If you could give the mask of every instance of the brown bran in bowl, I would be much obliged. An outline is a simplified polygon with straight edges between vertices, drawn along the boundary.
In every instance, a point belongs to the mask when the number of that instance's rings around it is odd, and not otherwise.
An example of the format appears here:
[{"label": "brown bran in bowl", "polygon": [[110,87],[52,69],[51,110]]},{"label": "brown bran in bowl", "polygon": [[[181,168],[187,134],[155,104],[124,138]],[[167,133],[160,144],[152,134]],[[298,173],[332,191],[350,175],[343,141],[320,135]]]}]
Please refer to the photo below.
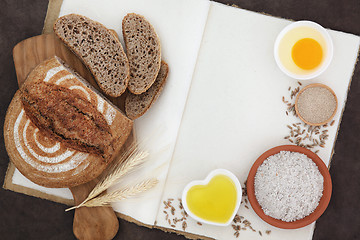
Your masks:
[{"label": "brown bran in bowl", "polygon": [[296,109],[299,116],[303,121],[312,125],[321,125],[331,120],[335,113],[337,108],[337,100],[335,94],[329,89],[325,85],[317,84],[312,85],[314,86],[309,85],[300,92],[297,98],[296,105]]}]

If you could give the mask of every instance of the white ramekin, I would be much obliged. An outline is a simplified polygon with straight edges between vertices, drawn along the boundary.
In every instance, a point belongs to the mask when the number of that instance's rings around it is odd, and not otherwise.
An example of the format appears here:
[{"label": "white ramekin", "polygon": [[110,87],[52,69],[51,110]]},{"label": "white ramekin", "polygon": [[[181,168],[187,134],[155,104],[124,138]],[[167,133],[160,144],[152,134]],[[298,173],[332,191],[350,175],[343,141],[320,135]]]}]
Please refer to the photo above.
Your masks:
[{"label": "white ramekin", "polygon": [[[333,55],[333,43],[331,38],[327,30],[320,25],[314,22],[310,21],[299,21],[292,23],[285,27],[279,34],[276,39],[274,47],[274,54],[275,60],[278,66],[281,70],[283,72],[290,77],[299,80],[307,80],[312,79],[318,76],[324,72],[328,67],[332,59]],[[326,43],[326,51],[327,51],[325,59],[317,70],[308,74],[297,74],[290,71],[284,66],[280,59],[279,54],[279,45],[283,37],[291,30],[300,27],[310,27],[316,30],[321,34],[324,39]]]}]

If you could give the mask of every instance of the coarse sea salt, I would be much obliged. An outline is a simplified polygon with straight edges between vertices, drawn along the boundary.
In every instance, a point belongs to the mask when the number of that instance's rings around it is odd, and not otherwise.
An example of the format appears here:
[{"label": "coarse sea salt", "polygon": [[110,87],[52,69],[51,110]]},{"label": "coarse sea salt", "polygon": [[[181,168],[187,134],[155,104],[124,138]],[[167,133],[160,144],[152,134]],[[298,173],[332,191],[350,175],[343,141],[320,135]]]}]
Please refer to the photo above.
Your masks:
[{"label": "coarse sea salt", "polygon": [[324,179],[315,163],[305,155],[297,152],[282,151],[269,157],[258,167],[255,177],[255,195],[258,202],[266,215],[287,222],[292,222],[304,218],[313,212],[318,205],[322,195]]}]

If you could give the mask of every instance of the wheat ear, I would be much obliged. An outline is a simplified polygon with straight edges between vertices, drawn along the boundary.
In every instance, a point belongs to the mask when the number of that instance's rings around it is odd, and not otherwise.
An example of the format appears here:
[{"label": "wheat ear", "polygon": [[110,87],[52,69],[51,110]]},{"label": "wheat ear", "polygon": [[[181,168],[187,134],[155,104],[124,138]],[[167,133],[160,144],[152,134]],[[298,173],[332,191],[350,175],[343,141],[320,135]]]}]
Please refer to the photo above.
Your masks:
[{"label": "wheat ear", "polygon": [[[104,178],[99,182],[89,194],[87,198],[81,203],[77,206],[81,206],[83,205],[88,201],[99,195],[101,193],[108,189],[108,188],[117,182],[122,177],[142,164],[148,155],[149,155],[148,152],[144,152],[140,151],[136,148],[133,152],[132,151],[125,162],[124,162],[120,159],[119,163],[123,162],[121,163],[123,164],[116,164],[113,170]],[[128,155],[123,153],[122,157],[126,157]],[[65,210],[68,211],[69,209]]]},{"label": "wheat ear", "polygon": [[67,211],[78,208],[83,207],[95,207],[108,206],[112,203],[118,201],[132,197],[138,194],[146,191],[152,188],[158,183],[158,179],[148,179],[150,180],[143,181],[133,186],[132,186],[117,190],[113,192],[104,194],[104,195],[94,198],[88,201],[81,205],[75,206],[66,210]]}]

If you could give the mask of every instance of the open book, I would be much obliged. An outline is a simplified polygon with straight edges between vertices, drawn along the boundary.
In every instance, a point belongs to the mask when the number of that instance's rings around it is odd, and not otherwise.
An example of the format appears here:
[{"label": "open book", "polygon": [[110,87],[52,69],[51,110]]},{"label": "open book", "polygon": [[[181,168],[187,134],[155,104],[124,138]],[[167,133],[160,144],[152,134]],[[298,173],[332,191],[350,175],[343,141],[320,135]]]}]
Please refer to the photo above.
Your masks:
[{"label": "open book", "polygon": [[[318,82],[326,84],[335,91],[339,103],[337,112],[332,123],[321,127],[321,131],[326,129],[328,137],[324,147],[317,146],[312,148],[329,167],[334,145],[359,49],[360,38],[350,34],[329,30],[334,44],[334,57],[328,69],[316,79],[298,82],[284,75],[276,65],[273,54],[274,43],[278,34],[290,21],[232,7],[206,0],[105,0],[101,1],[75,0],[64,0],[60,10],[60,16],[72,13],[83,14],[115,30],[122,39],[121,22],[126,13],[134,12],[145,16],[155,28],[160,38],[162,46],[162,58],[169,64],[170,70],[169,77],[161,96],[149,111],[134,123],[138,141],[147,141],[145,148],[151,153],[147,163],[140,169],[121,181],[115,188],[143,180],[147,178],[156,177],[160,182],[155,188],[137,197],[119,202],[113,205],[114,209],[127,219],[141,224],[184,233],[219,239],[232,239],[237,237],[240,229],[241,237],[255,239],[264,235],[269,239],[312,239],[314,224],[295,230],[284,230],[273,227],[261,220],[251,208],[245,197],[238,212],[241,222],[235,220],[233,226],[221,227],[200,224],[186,215],[179,202],[184,186],[191,181],[204,179],[209,172],[216,168],[224,168],[232,171],[239,179],[243,187],[252,164],[263,152],[278,145],[289,144],[291,127],[297,126],[306,131],[310,130],[292,113],[285,101],[294,102],[293,92],[308,84]],[[71,201],[72,197],[69,189],[49,189],[35,185],[15,170],[12,176],[12,184],[36,190]]]}]

